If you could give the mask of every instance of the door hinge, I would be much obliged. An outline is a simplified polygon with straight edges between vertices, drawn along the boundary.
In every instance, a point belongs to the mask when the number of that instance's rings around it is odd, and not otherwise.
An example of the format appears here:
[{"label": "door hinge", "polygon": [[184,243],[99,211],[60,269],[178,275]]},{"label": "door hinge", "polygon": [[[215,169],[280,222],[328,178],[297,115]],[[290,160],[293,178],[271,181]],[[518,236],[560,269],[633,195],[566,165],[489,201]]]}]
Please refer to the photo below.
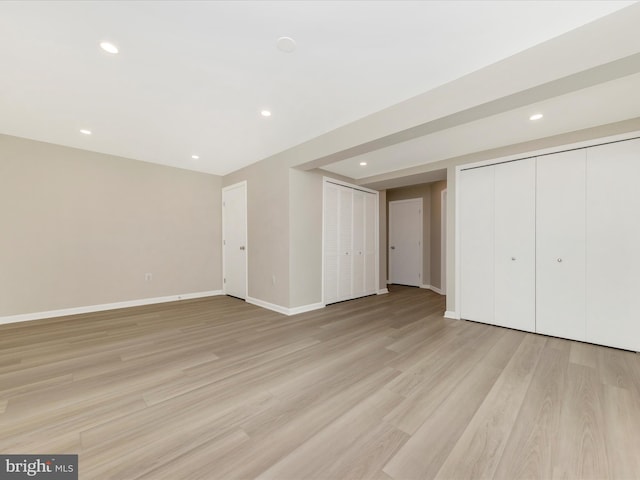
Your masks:
[{"label": "door hinge", "polygon": [[226,245],[226,240],[223,240],[223,245]]},{"label": "door hinge", "polygon": [[227,284],[226,283],[226,278],[223,278],[223,283]]},{"label": "door hinge", "polygon": [[222,204],[224,208],[226,206],[226,202],[223,201]]}]

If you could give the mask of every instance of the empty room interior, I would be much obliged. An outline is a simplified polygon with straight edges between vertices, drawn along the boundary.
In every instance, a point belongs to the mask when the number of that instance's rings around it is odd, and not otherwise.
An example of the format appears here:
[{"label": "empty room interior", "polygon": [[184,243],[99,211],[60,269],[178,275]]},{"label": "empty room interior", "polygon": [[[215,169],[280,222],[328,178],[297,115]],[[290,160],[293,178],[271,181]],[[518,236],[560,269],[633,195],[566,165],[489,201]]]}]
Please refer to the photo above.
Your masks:
[{"label": "empty room interior", "polygon": [[57,467],[55,478],[106,479],[420,480],[427,479],[640,479],[640,3],[633,1],[104,1],[0,1],[0,478],[45,478]]}]

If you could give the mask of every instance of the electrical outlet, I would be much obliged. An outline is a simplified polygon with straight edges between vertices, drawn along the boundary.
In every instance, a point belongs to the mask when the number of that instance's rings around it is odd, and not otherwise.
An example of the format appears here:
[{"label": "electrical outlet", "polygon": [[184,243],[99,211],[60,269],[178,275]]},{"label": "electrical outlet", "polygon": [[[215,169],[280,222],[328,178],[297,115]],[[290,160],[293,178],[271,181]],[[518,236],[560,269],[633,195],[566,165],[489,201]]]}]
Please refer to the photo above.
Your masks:
[{"label": "electrical outlet", "polygon": [[152,273],[145,273],[144,277],[145,281],[151,281],[153,277]]}]

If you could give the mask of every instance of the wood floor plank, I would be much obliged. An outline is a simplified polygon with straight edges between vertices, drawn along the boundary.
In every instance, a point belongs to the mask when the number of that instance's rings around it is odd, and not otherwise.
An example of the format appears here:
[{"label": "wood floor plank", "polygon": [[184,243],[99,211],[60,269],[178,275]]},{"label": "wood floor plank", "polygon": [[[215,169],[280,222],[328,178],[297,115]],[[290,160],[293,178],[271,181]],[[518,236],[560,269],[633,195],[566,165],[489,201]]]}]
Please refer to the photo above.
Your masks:
[{"label": "wood floor plank", "polygon": [[553,467],[553,478],[572,479],[596,480],[608,477],[608,467],[607,463],[608,451],[605,438],[604,405],[604,385],[598,381],[595,369],[581,365],[569,364],[567,372],[567,384],[568,390],[562,401],[560,427],[558,434],[557,453]]},{"label": "wood floor plank", "polygon": [[640,471],[640,455],[638,455],[638,446],[640,446],[640,404],[632,392],[621,388],[605,385],[603,400],[603,417],[607,449],[608,478],[621,479],[628,479],[637,478]]},{"label": "wood floor plank", "polygon": [[[387,415],[386,420],[409,434],[414,434],[442,403],[447,400],[450,394],[487,352],[494,345],[498,342],[505,333],[503,329],[494,328],[484,330],[483,334],[476,337],[475,345],[469,347],[464,357],[460,359],[459,350],[450,348],[447,354],[441,354],[434,357],[429,357],[430,364],[425,368],[420,364],[397,378],[388,388],[399,388],[399,393],[406,392],[406,383],[398,382],[405,376],[412,377],[412,383],[417,383],[414,374],[418,375],[419,381],[407,396],[407,400]],[[457,361],[452,361],[453,356],[457,357]]]},{"label": "wood floor plank", "polygon": [[468,479],[492,478],[504,451],[506,443],[530,384],[535,369],[546,341],[544,337],[533,335],[527,335],[522,342],[473,417],[437,474],[435,478],[446,479],[453,478]]},{"label": "wood floor plank", "polygon": [[390,285],[390,294],[363,298],[290,317],[221,296],[4,325],[0,325],[0,452],[10,453],[78,453],[82,480],[218,480],[273,478],[280,480],[404,480],[483,478],[569,478],[640,479],[640,354],[442,317],[445,298],[428,290]]},{"label": "wood floor plank", "polygon": [[571,342],[567,341],[563,343],[549,337],[535,371],[528,390],[495,474],[495,478],[509,480],[516,478],[552,478],[555,464],[561,461],[558,457],[559,437],[561,426],[562,406],[568,391],[567,379]]},{"label": "wood floor plank", "polygon": [[[491,327],[501,334],[483,354],[457,383],[446,397],[427,417],[415,433],[382,470],[394,478],[434,478],[444,463],[483,401],[486,397],[522,341],[525,333]],[[429,448],[425,450],[424,444],[430,444]]]},{"label": "wood floor plank", "polygon": [[[321,479],[326,478],[349,478],[337,475],[340,470],[353,469],[363,475],[351,478],[361,478],[373,475],[384,465],[384,458],[394,453],[397,448],[407,440],[409,436],[389,425],[381,422],[382,417],[400,400],[396,394],[385,389],[381,389],[357,405],[319,432],[256,478],[263,480],[274,480],[285,478]],[[372,442],[383,446],[380,457],[376,457],[375,462],[367,464],[366,457],[350,454],[346,462],[343,460],[353,446],[371,445]],[[367,451],[368,456],[372,452]]]}]

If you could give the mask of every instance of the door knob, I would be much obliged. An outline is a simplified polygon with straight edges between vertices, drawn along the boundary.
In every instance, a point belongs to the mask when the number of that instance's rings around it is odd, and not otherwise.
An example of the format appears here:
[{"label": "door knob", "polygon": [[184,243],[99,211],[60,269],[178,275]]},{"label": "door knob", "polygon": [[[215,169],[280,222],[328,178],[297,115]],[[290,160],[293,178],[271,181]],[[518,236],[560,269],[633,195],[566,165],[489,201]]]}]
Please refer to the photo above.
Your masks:
[{"label": "door knob", "polygon": [[557,261],[559,263],[563,262],[562,261],[562,258],[558,258]]},{"label": "door knob", "polygon": [[514,261],[516,260],[516,257],[511,257],[511,260]]},{"label": "door knob", "polygon": [[244,251],[245,250],[245,246],[240,246],[240,248],[239,246],[240,250]]},{"label": "door knob", "polygon": [[391,246],[390,248],[391,250],[395,250],[395,246]]}]

